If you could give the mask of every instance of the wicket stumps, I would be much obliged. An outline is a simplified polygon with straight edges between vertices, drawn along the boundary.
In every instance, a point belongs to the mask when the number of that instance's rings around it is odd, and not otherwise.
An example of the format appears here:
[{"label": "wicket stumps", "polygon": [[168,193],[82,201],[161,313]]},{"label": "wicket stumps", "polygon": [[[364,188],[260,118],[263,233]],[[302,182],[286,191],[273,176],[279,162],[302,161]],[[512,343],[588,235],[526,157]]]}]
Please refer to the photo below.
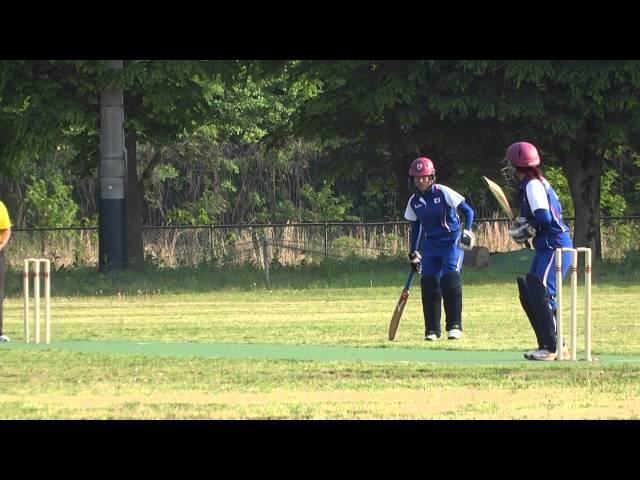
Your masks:
[{"label": "wicket stumps", "polygon": [[562,360],[563,333],[562,316],[562,256],[563,252],[571,252],[571,304],[570,308],[571,322],[571,333],[570,352],[571,360],[577,360],[577,292],[578,270],[578,254],[583,252],[585,260],[584,267],[585,273],[584,296],[585,300],[584,309],[585,327],[584,331],[585,343],[584,359],[588,361],[592,361],[591,348],[591,285],[592,263],[591,248],[580,247],[578,248],[556,248],[555,253],[556,275],[556,300],[557,304],[556,319],[556,348],[557,360]]},{"label": "wicket stumps", "polygon": [[29,274],[33,264],[33,282],[34,304],[34,340],[36,344],[40,342],[40,266],[43,265],[44,275],[45,324],[45,340],[46,344],[50,344],[51,334],[50,288],[51,282],[50,260],[42,258],[30,258],[24,260],[23,279],[24,301],[24,334],[26,343],[30,343],[29,318]]}]

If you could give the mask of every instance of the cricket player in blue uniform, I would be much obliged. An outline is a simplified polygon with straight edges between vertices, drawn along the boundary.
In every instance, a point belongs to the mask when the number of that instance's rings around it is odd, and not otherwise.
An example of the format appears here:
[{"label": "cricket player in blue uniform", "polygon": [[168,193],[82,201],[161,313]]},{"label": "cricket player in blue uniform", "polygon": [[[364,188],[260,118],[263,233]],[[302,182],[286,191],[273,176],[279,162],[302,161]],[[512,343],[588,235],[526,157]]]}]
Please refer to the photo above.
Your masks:
[{"label": "cricket player in blue uniform", "polygon": [[[465,201],[464,197],[449,187],[435,183],[435,168],[430,158],[420,157],[412,162],[409,173],[417,192],[410,197],[404,216],[412,223],[411,240],[409,258],[412,269],[421,274],[421,286],[422,302],[425,324],[425,340],[434,341],[441,337],[441,304],[443,301],[446,317],[447,338],[453,340],[462,338],[462,285],[460,273],[465,250],[470,250],[474,245],[475,237],[472,231],[474,211]],[[462,226],[458,210],[464,214],[464,229]]]},{"label": "cricket player in blue uniform", "polygon": [[[525,358],[532,360],[556,360],[556,331],[555,314],[557,306],[555,298],[556,293],[555,260],[554,253],[556,248],[573,247],[568,226],[563,222],[562,209],[557,194],[547,180],[543,177],[539,168],[541,160],[536,147],[526,142],[517,142],[508,147],[505,157],[504,175],[511,179],[516,178],[519,182],[520,215],[509,232],[515,242],[523,243],[532,237],[535,255],[528,274],[524,277],[517,277],[520,302],[533,328],[538,344],[538,349],[525,353]],[[570,267],[571,255],[568,251],[562,257],[562,275],[565,276]],[[564,359],[569,357],[568,351],[563,344],[562,354]]]}]

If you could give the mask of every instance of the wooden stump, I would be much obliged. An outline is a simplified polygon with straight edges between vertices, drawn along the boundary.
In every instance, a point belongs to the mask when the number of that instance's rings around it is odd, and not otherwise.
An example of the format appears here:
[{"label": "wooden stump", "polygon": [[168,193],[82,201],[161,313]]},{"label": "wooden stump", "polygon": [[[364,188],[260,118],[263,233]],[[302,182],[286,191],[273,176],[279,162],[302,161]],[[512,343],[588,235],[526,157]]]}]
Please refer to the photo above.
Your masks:
[{"label": "wooden stump", "polygon": [[489,250],[485,247],[481,246],[474,246],[471,250],[466,252],[463,261],[463,265],[467,265],[476,268],[487,268],[490,264],[490,254]]}]

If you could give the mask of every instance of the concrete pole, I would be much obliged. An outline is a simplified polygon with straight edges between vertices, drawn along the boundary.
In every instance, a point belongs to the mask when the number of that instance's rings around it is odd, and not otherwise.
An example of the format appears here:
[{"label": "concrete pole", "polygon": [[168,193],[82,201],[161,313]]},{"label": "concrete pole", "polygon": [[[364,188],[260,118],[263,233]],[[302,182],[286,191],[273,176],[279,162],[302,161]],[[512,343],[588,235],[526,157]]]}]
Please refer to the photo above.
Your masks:
[{"label": "concrete pole", "polygon": [[[124,145],[124,116],[123,91],[119,88],[110,88],[102,91],[101,100],[100,149],[101,153],[100,174],[99,233],[99,267],[100,271],[116,270],[126,268],[127,264],[126,249],[126,153]],[[107,60],[106,65],[115,70],[123,70],[123,60]]]}]

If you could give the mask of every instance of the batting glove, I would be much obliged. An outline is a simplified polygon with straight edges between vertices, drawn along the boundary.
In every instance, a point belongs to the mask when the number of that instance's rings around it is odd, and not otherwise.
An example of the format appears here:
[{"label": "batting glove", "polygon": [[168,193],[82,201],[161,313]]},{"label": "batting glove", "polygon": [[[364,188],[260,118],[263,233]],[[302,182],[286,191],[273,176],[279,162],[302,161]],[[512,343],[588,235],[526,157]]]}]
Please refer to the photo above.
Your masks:
[{"label": "batting glove", "polygon": [[464,250],[471,250],[475,244],[475,237],[474,233],[470,230],[464,229],[461,235],[459,243],[460,243],[460,247]]},{"label": "batting glove", "polygon": [[526,223],[517,225],[509,229],[509,234],[516,243],[525,243],[528,239],[533,237],[536,233],[536,229],[527,222]]},{"label": "batting glove", "polygon": [[418,251],[414,251],[414,252],[408,254],[410,266],[414,272],[421,274],[421,260],[422,259],[421,255]]}]

